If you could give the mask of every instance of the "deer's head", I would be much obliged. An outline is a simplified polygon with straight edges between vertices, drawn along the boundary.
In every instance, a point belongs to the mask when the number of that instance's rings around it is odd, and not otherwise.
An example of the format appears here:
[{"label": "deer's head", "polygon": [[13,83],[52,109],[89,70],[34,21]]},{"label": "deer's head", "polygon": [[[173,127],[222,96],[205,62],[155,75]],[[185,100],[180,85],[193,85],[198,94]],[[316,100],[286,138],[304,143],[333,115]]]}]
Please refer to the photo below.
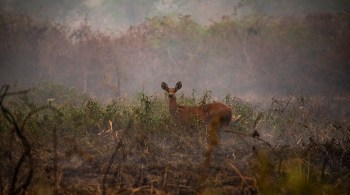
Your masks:
[{"label": "deer's head", "polygon": [[170,99],[175,98],[175,94],[180,88],[181,90],[182,85],[181,81],[180,81],[176,83],[175,88],[169,88],[167,84],[164,82],[161,83],[161,88],[167,92]]}]

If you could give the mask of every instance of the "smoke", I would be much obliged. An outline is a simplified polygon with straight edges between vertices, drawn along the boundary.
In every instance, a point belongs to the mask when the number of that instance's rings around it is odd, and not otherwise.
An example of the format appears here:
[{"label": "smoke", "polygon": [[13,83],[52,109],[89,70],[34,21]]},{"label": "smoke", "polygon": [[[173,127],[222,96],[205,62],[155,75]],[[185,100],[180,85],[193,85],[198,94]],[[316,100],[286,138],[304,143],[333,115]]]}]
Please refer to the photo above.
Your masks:
[{"label": "smoke", "polygon": [[[15,15],[26,14],[40,21],[58,21],[77,30],[66,29],[58,27],[45,27],[45,23],[32,24],[25,19],[12,27],[13,31],[9,33],[8,29],[1,29],[3,47],[0,55],[2,74],[1,82],[17,81],[28,84],[41,79],[51,79],[85,90],[83,86],[96,95],[104,95],[109,90],[119,91],[119,95],[136,93],[142,91],[149,95],[163,93],[159,86],[162,81],[166,82],[171,86],[180,80],[183,84],[181,91],[189,95],[195,90],[195,95],[201,95],[204,90],[210,90],[214,96],[220,100],[227,94],[253,101],[271,100],[271,96],[310,95],[347,96],[349,91],[348,38],[346,27],[348,23],[333,15],[325,14],[319,11],[335,12],[348,10],[350,3],[341,0],[329,1],[324,0],[318,1],[251,1],[248,5],[239,1],[221,1],[201,0],[193,1],[177,0],[123,1],[83,0],[51,2],[39,1],[1,0],[0,4],[2,9]],[[73,44],[69,37],[75,37],[78,41]],[[121,83],[117,90],[113,86]],[[269,18],[276,15],[284,17]],[[83,82],[84,75],[88,78]],[[94,33],[99,30],[102,34]]]},{"label": "smoke", "polygon": [[92,8],[90,9],[97,7],[102,5],[100,4],[104,4],[102,3],[106,1],[104,0],[87,0],[83,2],[85,3],[84,4],[90,8]]},{"label": "smoke", "polygon": [[205,0],[188,1],[182,0],[164,0],[134,1],[117,1],[95,0],[76,0],[72,1],[64,0],[54,2],[37,0],[28,1],[16,0],[0,0],[0,4],[2,9],[16,13],[22,13],[41,20],[50,20],[64,22],[75,27],[82,21],[87,19],[95,30],[111,32],[121,32],[126,30],[132,25],[136,25],[142,23],[147,18],[151,18],[155,16],[164,16],[181,14],[186,15],[190,15],[198,22],[202,24],[210,24],[221,19],[222,16],[228,16],[243,17],[247,15],[257,13],[271,15],[294,15],[307,14],[313,12],[321,12],[350,11],[350,2],[346,0],[311,0],[307,1],[301,0],[279,1],[274,0],[260,1],[221,0],[217,1]]}]

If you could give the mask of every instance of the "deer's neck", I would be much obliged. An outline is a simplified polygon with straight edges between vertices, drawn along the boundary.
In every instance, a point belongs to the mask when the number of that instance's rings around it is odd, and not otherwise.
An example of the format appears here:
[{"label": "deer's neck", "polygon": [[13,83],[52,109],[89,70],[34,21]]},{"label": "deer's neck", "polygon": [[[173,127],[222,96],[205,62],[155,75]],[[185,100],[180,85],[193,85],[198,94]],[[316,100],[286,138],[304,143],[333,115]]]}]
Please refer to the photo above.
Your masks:
[{"label": "deer's neck", "polygon": [[169,110],[171,114],[172,115],[176,114],[178,106],[176,101],[176,97],[171,97],[173,98],[169,98]]}]

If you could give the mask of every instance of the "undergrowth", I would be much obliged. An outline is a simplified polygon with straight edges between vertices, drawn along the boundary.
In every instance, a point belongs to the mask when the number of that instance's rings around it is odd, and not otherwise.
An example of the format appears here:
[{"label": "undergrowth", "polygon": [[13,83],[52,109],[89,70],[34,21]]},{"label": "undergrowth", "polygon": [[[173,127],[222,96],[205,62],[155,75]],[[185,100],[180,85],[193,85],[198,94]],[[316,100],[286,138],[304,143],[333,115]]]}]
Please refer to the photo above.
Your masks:
[{"label": "undergrowth", "polygon": [[[168,111],[167,99],[163,95],[150,96],[140,93],[134,98],[118,98],[107,104],[59,84],[51,83],[44,83],[20,93],[12,93],[2,88],[0,124],[1,164],[0,181],[1,193],[25,192],[40,193],[46,192],[102,194],[111,193],[190,193],[299,194],[345,194],[349,191],[350,137],[348,121],[335,120],[321,112],[316,104],[303,97],[291,97],[287,99],[273,99],[269,108],[265,110],[259,109],[237,98],[228,95],[221,100],[231,107],[235,115],[240,115],[239,119],[233,122],[219,133],[220,141],[209,168],[209,174],[203,179],[202,165],[207,138],[207,129],[204,125],[188,129],[174,124]],[[213,101],[212,92],[204,91],[201,97],[189,96],[182,94],[178,95],[178,102],[187,105],[199,105]],[[23,141],[20,134],[28,141],[27,146]],[[13,116],[14,120],[9,120],[8,116]],[[28,185],[23,185],[26,178]],[[23,124],[16,127],[14,123]],[[32,171],[32,178],[28,175]]]}]

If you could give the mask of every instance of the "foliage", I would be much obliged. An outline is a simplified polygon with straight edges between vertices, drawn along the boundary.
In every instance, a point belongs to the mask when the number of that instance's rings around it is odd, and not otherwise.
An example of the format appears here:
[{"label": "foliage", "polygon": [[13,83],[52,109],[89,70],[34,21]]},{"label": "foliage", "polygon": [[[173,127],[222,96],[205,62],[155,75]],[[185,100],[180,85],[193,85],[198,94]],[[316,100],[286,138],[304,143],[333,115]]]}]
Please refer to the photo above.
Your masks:
[{"label": "foliage", "polygon": [[[290,93],[299,95],[346,94],[349,89],[348,67],[349,57],[349,15],[342,13],[313,13],[304,17],[290,16],[277,17],[255,16],[241,18],[223,17],[221,21],[214,22],[206,26],[197,23],[188,15],[169,16],[148,18],[141,24],[131,27],[120,35],[109,35],[97,31],[93,31],[88,21],[83,22],[79,28],[73,30],[59,24],[38,22],[28,17],[16,16],[3,11],[0,14],[1,23],[0,34],[2,45],[0,54],[2,67],[5,71],[1,72],[0,83],[15,82],[20,86],[25,86],[39,79],[54,81],[75,87],[79,91],[89,94],[93,97],[110,101],[115,95],[119,97],[126,93],[141,91],[146,87],[151,92],[160,91],[156,84],[160,79],[171,77],[182,78],[183,82],[190,83],[197,89],[219,89],[236,92],[243,95],[249,95],[253,91],[259,95],[269,96],[278,96]],[[214,82],[209,82],[208,78],[216,78]],[[21,75],[19,78],[12,75]]]},{"label": "foliage", "polygon": [[[207,140],[206,127],[202,126],[188,129],[174,124],[169,114],[167,102],[163,96],[148,96],[141,92],[135,98],[121,99],[105,104],[62,85],[53,83],[44,83],[25,93],[9,97],[3,104],[15,117],[16,121],[21,122],[29,115],[31,116],[22,132],[27,138],[33,151],[34,163],[32,169],[38,176],[34,181],[53,183],[50,179],[44,181],[42,175],[49,174],[40,172],[43,166],[50,170],[52,154],[52,142],[56,143],[57,160],[55,173],[77,174],[84,179],[85,174],[70,172],[75,165],[78,170],[93,166],[104,171],[111,151],[120,151],[120,155],[110,157],[116,162],[109,165],[110,169],[116,169],[113,178],[103,179],[103,186],[109,181],[120,183],[119,189],[105,188],[115,192],[131,185],[148,186],[151,178],[157,180],[168,173],[169,180],[162,180],[170,183],[166,189],[175,192],[171,185],[178,182],[185,186],[188,191],[221,193],[256,192],[267,194],[274,193],[306,193],[310,194],[346,192],[349,180],[348,176],[344,175],[349,169],[350,152],[348,125],[348,121],[336,121],[321,113],[317,105],[305,98],[274,99],[269,109],[259,111],[247,103],[227,95],[224,100],[233,110],[235,115],[241,115],[240,119],[234,122],[220,133],[219,150],[212,154],[212,165],[205,167],[211,170],[209,175],[203,175],[203,171],[199,164],[205,157],[203,153]],[[4,193],[9,185],[8,179],[21,151],[17,144],[18,140],[12,136],[12,124],[7,121],[2,113],[0,117],[1,130],[0,135],[1,150],[2,164],[1,187]],[[200,97],[179,95],[179,102],[189,105],[212,102],[210,91],[204,91]],[[64,183],[70,175],[65,175],[62,179],[63,183],[55,190],[67,191],[70,187]],[[57,109],[43,110],[32,115],[33,111],[49,104]],[[90,171],[90,174],[97,174],[96,178],[101,178],[101,172]],[[162,185],[153,183],[155,189],[162,189]],[[143,175],[144,179],[138,177],[140,169]],[[46,98],[56,98],[47,103]],[[40,188],[40,182],[32,185]],[[118,174],[125,175],[125,181]],[[58,176],[54,182],[60,181]],[[33,193],[37,189],[30,189]],[[202,171],[196,172],[196,168]]]}]

